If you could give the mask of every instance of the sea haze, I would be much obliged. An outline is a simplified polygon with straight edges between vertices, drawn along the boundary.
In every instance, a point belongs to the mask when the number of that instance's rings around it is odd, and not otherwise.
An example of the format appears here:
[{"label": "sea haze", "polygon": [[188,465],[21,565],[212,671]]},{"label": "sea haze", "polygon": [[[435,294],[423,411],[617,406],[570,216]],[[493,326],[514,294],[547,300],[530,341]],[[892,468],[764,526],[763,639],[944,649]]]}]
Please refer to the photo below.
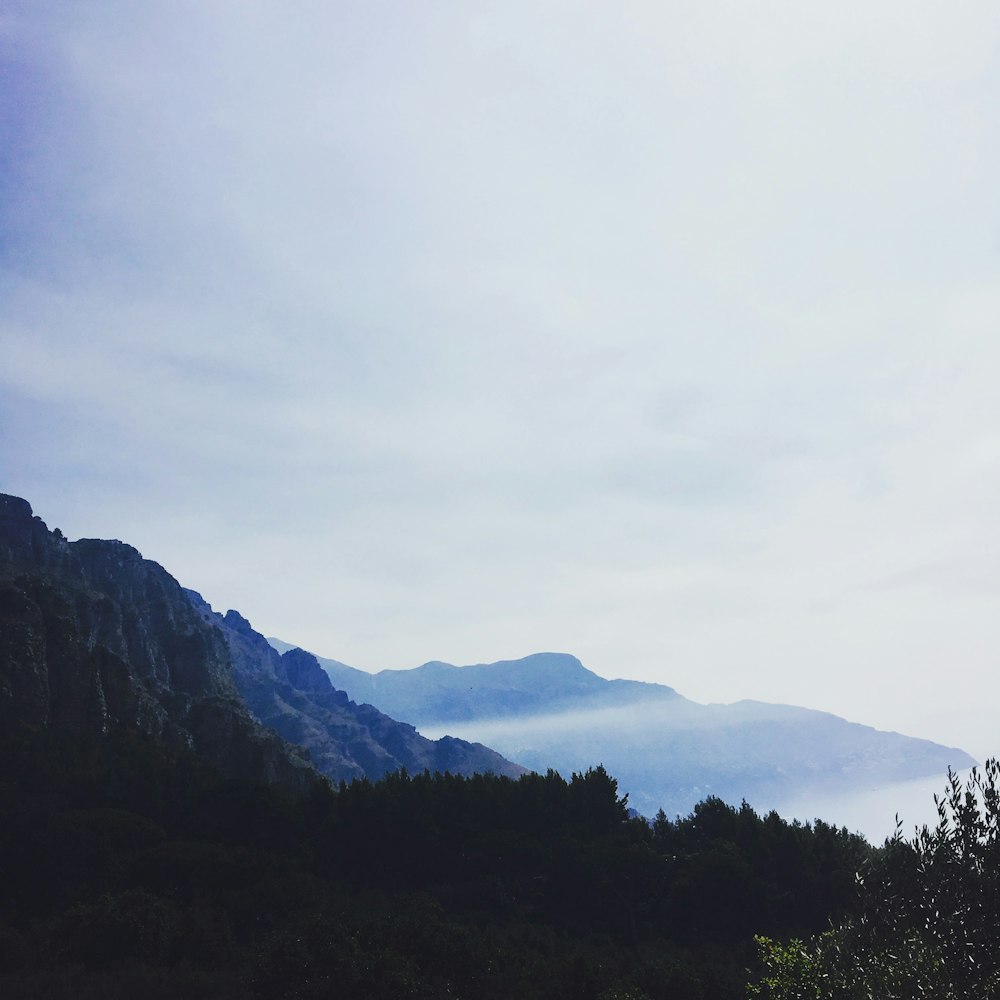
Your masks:
[{"label": "sea haze", "polygon": [[[871,843],[878,844],[895,832],[897,816],[903,838],[910,838],[922,825],[933,826],[939,821],[934,798],[944,795],[948,779],[947,772],[937,775],[918,778],[836,794],[804,793],[778,806],[779,813],[786,818],[808,822],[818,818],[846,827],[852,832],[861,832]],[[972,770],[966,769],[956,772],[963,783]]]},{"label": "sea haze", "polygon": [[[786,818],[810,821],[819,818],[879,842],[894,831],[896,812],[903,821],[903,833],[911,833],[913,826],[935,821],[934,793],[943,792],[949,766],[964,767],[972,761],[966,753],[852,724],[828,714],[782,706],[747,704],[702,706],[687,702],[685,706],[637,706],[534,718],[522,724],[510,720],[420,728],[431,739],[448,734],[485,743],[519,763],[539,770],[551,766],[568,773],[601,760],[619,780],[621,790],[629,793],[629,804],[648,817],[662,806],[669,815],[685,815],[707,795],[717,795],[735,805],[746,799],[759,813],[773,809]],[[910,769],[927,773],[900,779]],[[742,716],[750,708],[749,723]]]},{"label": "sea haze", "polygon": [[[879,789],[894,801],[896,785],[926,778],[940,786],[948,768],[969,768],[974,760],[962,750],[854,723],[829,713],[792,706],[751,701],[703,705],[686,698],[668,686],[624,680],[608,680],[587,669],[578,659],[566,653],[538,653],[520,659],[460,667],[434,660],[412,670],[385,670],[372,675],[331,659],[318,658],[335,686],[434,737],[452,736],[490,746],[509,759],[539,772],[553,768],[568,776],[601,762],[618,780],[632,807],[650,817],[662,807],[669,816],[685,815],[700,801],[713,794],[737,806],[744,799],[760,812],[774,810],[806,821],[819,817],[880,839],[893,831],[878,816],[894,817],[895,805],[879,810]],[[273,645],[286,650],[290,644],[272,639]]]}]

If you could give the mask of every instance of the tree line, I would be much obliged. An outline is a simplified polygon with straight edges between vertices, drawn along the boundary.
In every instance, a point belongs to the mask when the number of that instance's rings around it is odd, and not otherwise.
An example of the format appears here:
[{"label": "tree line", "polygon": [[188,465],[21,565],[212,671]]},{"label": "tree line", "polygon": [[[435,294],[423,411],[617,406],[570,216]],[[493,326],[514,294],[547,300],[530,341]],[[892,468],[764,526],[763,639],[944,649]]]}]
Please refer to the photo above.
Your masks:
[{"label": "tree line", "polygon": [[[321,780],[297,799],[263,786],[223,779],[191,754],[124,733],[92,739],[70,733],[20,729],[0,734],[0,856],[0,994],[9,997],[130,997],[391,998],[572,998],[576,1000],[721,1000],[746,997],[748,981],[762,998],[868,995],[801,992],[849,963],[852,951],[865,947],[873,977],[907,933],[899,927],[925,919],[931,904],[958,912],[967,898],[977,902],[925,952],[930,965],[956,947],[971,953],[963,982],[987,961],[986,927],[995,927],[995,905],[969,892],[973,883],[985,891],[995,860],[984,827],[960,843],[934,832],[923,849],[897,839],[876,850],[859,836],[823,822],[801,824],[708,798],[685,817],[632,817],[613,777],[600,765],[566,779],[553,771],[512,779],[492,775],[404,774],[332,787]],[[948,864],[937,859],[945,839],[951,845]],[[922,882],[935,887],[926,900],[918,888]]]}]

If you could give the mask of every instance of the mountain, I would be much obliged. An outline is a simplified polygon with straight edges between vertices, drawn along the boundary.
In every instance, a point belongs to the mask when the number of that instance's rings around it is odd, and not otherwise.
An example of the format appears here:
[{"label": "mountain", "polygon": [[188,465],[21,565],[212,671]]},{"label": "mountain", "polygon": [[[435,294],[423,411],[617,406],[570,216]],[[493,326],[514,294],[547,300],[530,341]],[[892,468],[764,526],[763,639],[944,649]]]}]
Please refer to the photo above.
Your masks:
[{"label": "mountain", "polygon": [[0,493],[0,724],[7,728],[19,723],[38,728],[65,728],[87,733],[133,730],[167,744],[186,744],[229,776],[256,779],[298,789],[316,780],[316,773],[304,757],[253,718],[234,684],[230,655],[220,632],[206,627],[177,582],[160,566],[143,558],[136,549],[121,542],[85,539],[69,543],[58,530],[50,532],[25,500]]},{"label": "mountain", "polygon": [[[460,667],[434,660],[411,670],[384,670],[374,675],[324,657],[316,657],[333,682],[359,701],[367,701],[396,718],[405,719],[419,726],[433,727],[460,722],[625,706],[640,701],[654,702],[676,700],[679,696],[671,687],[628,680],[607,680],[586,669],[576,657],[561,653],[537,653],[521,659]],[[295,648],[280,639],[267,640],[278,650]]]},{"label": "mountain", "polygon": [[234,610],[219,616],[193,591],[187,591],[164,569],[121,541],[89,539],[68,542],[58,530],[50,531],[25,500],[0,493],[0,725],[74,729],[87,734],[134,730],[163,743],[188,745],[225,774],[300,789],[316,781],[316,768],[334,780],[381,776],[400,767],[470,773],[480,770],[519,775],[524,771],[488,749],[452,738],[431,741],[369,706],[358,706],[332,684],[311,655],[298,652],[281,656]]},{"label": "mountain", "polygon": [[748,701],[731,704],[702,705],[680,698],[672,701],[640,702],[618,708],[447,724],[448,732],[486,741],[506,755],[532,768],[551,767],[568,774],[597,759],[618,777],[622,788],[630,793],[629,804],[647,816],[663,807],[670,815],[686,813],[711,794],[737,805],[744,799],[760,810],[777,809],[794,799],[814,798],[883,786],[913,778],[937,775],[971,766],[976,762],[964,751],[854,723],[828,713],[791,706]]},{"label": "mountain", "polygon": [[220,629],[232,656],[234,681],[255,716],[290,742],[305,748],[319,770],[336,781],[362,777],[377,778],[403,767],[412,772],[428,770],[464,775],[482,772],[520,776],[526,769],[508,761],[487,747],[446,736],[433,741],[421,736],[411,724],[398,722],[370,704],[355,704],[344,691],[336,689],[314,655],[293,647],[281,654],[236,611],[218,614],[194,591],[185,592],[207,625]]},{"label": "mountain", "polygon": [[630,805],[649,816],[663,807],[669,814],[684,813],[710,794],[736,804],[745,799],[758,808],[779,808],[795,796],[843,793],[968,767],[976,762],[964,751],[850,722],[831,714],[802,708],[751,701],[704,705],[688,700],[668,686],[602,678],[565,653],[540,653],[520,659],[460,667],[434,661],[410,670],[384,670],[373,675],[321,657],[319,661],[337,685],[359,700],[365,700],[433,735],[445,732],[487,743],[512,760],[539,771],[552,766],[565,775],[602,762],[628,792]]}]

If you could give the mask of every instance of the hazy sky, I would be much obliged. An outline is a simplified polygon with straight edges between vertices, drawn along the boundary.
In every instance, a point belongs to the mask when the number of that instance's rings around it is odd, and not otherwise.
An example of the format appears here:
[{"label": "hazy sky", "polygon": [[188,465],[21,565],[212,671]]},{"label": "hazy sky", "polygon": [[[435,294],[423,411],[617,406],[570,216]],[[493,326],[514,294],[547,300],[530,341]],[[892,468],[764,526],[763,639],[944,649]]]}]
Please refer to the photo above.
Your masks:
[{"label": "hazy sky", "polygon": [[365,669],[510,658],[545,649],[573,652],[598,674],[664,681],[695,700],[784,700],[988,753],[1000,746],[1000,245],[1000,11],[995,0],[789,2],[254,2],[250,0],[6,0],[0,21],[0,489],[26,497],[40,516],[69,535],[127,539],[221,609],[237,607],[257,628]]}]

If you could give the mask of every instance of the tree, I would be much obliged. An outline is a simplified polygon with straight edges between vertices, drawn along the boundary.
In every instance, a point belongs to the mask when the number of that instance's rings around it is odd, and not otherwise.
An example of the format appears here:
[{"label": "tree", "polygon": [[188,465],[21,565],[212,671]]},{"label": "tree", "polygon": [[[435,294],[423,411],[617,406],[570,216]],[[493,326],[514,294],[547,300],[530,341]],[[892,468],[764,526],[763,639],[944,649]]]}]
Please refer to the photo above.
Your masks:
[{"label": "tree", "polygon": [[783,945],[766,938],[757,939],[767,972],[761,982],[750,987],[750,995],[773,1000],[907,1000],[928,996],[940,1000],[989,1000],[1000,995],[1000,766],[991,758],[981,771],[973,768],[965,787],[950,770],[945,795],[935,798],[939,820],[933,829],[926,826],[911,840],[902,839],[901,826],[858,877],[859,915],[808,941],[793,940]]}]

